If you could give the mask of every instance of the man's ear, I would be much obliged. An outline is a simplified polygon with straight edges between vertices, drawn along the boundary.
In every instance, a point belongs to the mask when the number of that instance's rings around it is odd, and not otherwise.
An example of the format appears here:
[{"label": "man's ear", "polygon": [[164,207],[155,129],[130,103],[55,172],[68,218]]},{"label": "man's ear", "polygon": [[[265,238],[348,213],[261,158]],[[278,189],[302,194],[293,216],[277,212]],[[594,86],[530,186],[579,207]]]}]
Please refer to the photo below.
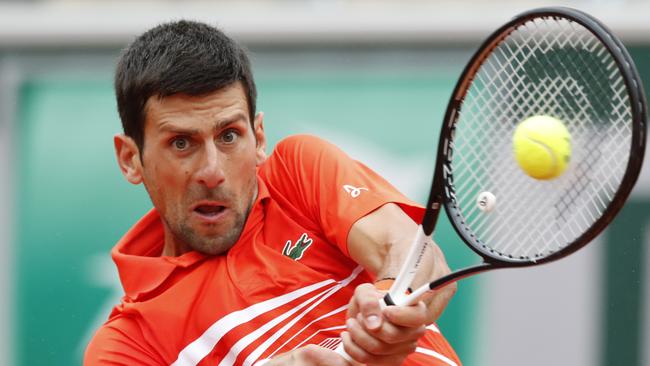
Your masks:
[{"label": "man's ear", "polygon": [[140,152],[135,142],[132,138],[122,134],[118,134],[114,136],[114,143],[118,164],[122,173],[129,182],[133,184],[140,184],[143,180],[143,171],[140,156]]},{"label": "man's ear", "polygon": [[264,113],[260,111],[255,117],[253,127],[253,131],[255,135],[256,141],[256,162],[258,166],[266,160],[267,156],[265,151],[266,149],[266,139],[264,131],[263,123]]}]

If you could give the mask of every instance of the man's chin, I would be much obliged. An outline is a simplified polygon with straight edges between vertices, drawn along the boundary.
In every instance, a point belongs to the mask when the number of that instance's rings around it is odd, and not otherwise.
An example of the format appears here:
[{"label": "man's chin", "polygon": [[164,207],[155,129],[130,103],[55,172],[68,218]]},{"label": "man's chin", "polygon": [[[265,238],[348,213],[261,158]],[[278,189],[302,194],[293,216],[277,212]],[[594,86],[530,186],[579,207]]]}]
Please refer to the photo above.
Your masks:
[{"label": "man's chin", "polygon": [[243,229],[244,223],[238,219],[239,215],[234,215],[234,211],[227,209],[217,217],[213,218],[195,212],[185,219],[184,223],[180,226],[176,232],[176,237],[180,239],[191,249],[209,255],[216,255],[224,253],[232,247],[237,241]]},{"label": "man's chin", "polygon": [[205,254],[214,255],[222,254],[231,248],[237,241],[239,237],[239,233],[236,233],[231,230],[226,231],[222,230],[206,230],[206,228],[202,228],[203,230],[194,231],[195,233],[189,241],[191,247],[195,250]]}]

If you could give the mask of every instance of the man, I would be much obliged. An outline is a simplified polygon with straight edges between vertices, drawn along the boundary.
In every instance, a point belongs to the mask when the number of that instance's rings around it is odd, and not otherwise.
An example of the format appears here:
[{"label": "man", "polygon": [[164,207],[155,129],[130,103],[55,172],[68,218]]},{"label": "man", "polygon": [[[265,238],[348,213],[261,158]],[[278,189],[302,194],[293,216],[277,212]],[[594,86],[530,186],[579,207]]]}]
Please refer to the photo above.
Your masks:
[{"label": "man", "polygon": [[[459,365],[456,355],[433,324],[455,290],[451,287],[430,295],[415,306],[380,308],[377,300],[397,272],[423,210],[402,195],[380,177],[327,142],[311,136],[294,136],[281,141],[267,159],[262,113],[255,113],[256,90],[245,51],[218,30],[201,23],[181,21],[157,26],[137,38],[122,55],[116,71],[115,87],[124,133],[113,138],[119,165],[128,182],[145,186],[154,206],[119,242],[112,251],[126,295],[94,337],[85,353],[85,365],[284,365],[348,365],[347,361],[332,350],[340,343],[355,361],[375,365],[406,365]],[[436,246],[428,253],[431,271],[425,277],[432,278],[450,272],[440,251]]]}]

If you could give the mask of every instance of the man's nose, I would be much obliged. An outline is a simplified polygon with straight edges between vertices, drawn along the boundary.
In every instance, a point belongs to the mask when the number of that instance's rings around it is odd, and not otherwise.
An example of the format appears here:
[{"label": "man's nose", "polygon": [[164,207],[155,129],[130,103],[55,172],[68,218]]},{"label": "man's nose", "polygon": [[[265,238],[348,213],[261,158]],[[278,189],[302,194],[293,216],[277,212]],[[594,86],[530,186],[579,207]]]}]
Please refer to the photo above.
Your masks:
[{"label": "man's nose", "polygon": [[214,143],[209,143],[205,145],[203,153],[203,158],[201,159],[200,166],[197,172],[196,177],[199,183],[204,185],[209,189],[217,187],[220,184],[226,179],[222,168],[220,153]]}]

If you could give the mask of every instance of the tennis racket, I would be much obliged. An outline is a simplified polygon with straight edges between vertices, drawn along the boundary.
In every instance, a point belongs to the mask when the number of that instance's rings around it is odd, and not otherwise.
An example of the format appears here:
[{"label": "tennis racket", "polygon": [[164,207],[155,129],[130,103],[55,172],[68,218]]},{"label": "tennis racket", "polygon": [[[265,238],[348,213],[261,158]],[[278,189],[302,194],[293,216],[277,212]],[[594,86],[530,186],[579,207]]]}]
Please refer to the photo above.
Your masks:
[{"label": "tennis racket", "polygon": [[[631,58],[621,42],[599,21],[581,11],[565,8],[541,8],[520,14],[491,34],[474,55],[460,77],[449,102],[440,134],[434,175],[426,210],[418,232],[399,274],[383,301],[387,305],[407,305],[415,303],[422,294],[468,276],[499,268],[534,266],[563,258],[586,245],[608,225],[623,206],[639,175],[645,150],[647,106],[642,84]],[[539,180],[529,177],[519,166],[513,153],[512,137],[517,125],[527,118],[538,115],[550,116],[563,121],[571,136],[571,159],[565,172],[555,179]],[[431,238],[440,212],[443,207],[458,236],[482,258],[482,263],[461,269],[407,293],[421,264],[422,254],[432,242]]]}]

